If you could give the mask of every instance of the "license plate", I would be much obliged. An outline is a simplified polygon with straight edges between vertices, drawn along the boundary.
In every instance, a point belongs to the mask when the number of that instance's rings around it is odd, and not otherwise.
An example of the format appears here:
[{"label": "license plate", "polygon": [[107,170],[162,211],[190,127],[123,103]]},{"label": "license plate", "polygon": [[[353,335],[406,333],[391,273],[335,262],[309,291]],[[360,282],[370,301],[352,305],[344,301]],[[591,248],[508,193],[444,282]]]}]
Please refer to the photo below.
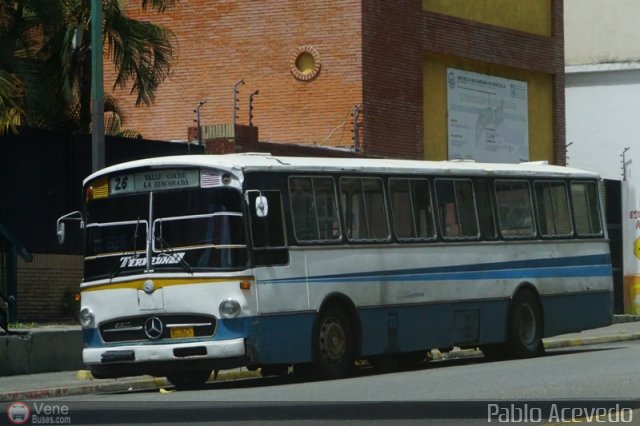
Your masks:
[{"label": "license plate", "polygon": [[173,338],[185,338],[194,337],[194,332],[193,327],[174,327],[170,329],[170,337]]}]

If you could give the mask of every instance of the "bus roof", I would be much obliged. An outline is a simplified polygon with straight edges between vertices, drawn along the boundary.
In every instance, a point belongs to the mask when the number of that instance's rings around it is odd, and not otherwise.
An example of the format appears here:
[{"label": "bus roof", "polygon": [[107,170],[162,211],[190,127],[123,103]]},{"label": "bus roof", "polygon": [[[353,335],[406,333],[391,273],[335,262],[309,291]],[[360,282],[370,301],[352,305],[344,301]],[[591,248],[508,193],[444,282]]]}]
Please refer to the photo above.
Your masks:
[{"label": "bus roof", "polygon": [[548,165],[546,161],[514,164],[494,163],[477,163],[469,160],[451,161],[431,161],[388,159],[356,158],[290,157],[273,156],[265,153],[242,153],[240,154],[210,155],[187,155],[160,157],[137,160],[110,166],[91,175],[84,180],[85,183],[100,176],[116,173],[135,168],[149,167],[154,168],[187,167],[215,168],[228,171],[234,174],[255,171],[286,172],[340,172],[398,174],[431,174],[446,175],[450,174],[476,176],[488,175],[509,176],[599,178],[597,173],[567,167]]}]

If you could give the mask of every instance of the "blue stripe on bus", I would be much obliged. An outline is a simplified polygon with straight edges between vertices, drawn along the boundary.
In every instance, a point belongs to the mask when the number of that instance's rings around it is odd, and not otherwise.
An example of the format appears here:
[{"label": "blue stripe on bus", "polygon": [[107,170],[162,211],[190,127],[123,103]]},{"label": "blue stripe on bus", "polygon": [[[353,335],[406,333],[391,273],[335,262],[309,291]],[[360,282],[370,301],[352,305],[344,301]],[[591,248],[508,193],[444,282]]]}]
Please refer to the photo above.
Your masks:
[{"label": "blue stripe on bus", "polygon": [[459,265],[366,272],[315,276],[307,277],[303,276],[288,278],[265,280],[260,280],[258,284],[285,284],[349,282],[386,281],[431,281],[530,278],[571,277],[587,277],[610,276],[612,272],[609,254],[599,254],[597,255],[580,256],[546,259],[538,259]]}]

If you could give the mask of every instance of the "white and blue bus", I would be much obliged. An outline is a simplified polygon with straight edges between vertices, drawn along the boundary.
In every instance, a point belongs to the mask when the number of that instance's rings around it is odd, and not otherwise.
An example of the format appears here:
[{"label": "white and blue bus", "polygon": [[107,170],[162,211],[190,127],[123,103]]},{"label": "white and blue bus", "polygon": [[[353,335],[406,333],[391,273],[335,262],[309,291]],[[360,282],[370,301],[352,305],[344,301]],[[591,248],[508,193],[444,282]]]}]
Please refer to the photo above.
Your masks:
[{"label": "white and blue bus", "polygon": [[374,364],[391,357],[402,362],[418,362],[432,348],[479,347],[489,356],[531,357],[543,353],[542,337],[610,325],[612,318],[612,283],[609,246],[605,229],[599,177],[594,173],[541,163],[491,164],[397,160],[275,157],[265,153],[168,157],[135,161],[106,168],[84,179],[84,210],[59,219],[58,234],[63,240],[65,219],[80,219],[85,236],[85,262],[80,315],[84,338],[83,360],[97,378],[145,374],[164,376],[179,387],[206,382],[212,371],[239,367],[262,368],[263,374],[284,374],[290,366],[330,379],[347,375],[357,359],[365,359]]}]

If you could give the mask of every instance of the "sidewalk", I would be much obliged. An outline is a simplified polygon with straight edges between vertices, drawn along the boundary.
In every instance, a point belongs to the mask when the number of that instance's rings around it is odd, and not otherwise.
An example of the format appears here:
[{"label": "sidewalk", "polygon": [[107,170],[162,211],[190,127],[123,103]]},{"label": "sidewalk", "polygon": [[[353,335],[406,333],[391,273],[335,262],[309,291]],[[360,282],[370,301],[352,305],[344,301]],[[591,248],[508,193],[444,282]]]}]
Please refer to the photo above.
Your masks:
[{"label": "sidewalk", "polygon": [[[169,385],[165,378],[154,378],[149,376],[129,377],[131,378],[97,380],[92,378],[87,370],[7,376],[0,377],[0,401],[13,401],[104,392],[112,392],[132,390],[159,389]],[[616,316],[615,323],[610,326],[592,330],[552,337],[544,340],[545,348],[551,349],[636,340],[640,340],[640,317]],[[242,368],[240,369],[222,371],[215,380],[220,381],[260,376],[258,371],[253,372]],[[478,350],[455,350],[446,354],[435,353],[435,358],[456,358],[482,355]]]}]

